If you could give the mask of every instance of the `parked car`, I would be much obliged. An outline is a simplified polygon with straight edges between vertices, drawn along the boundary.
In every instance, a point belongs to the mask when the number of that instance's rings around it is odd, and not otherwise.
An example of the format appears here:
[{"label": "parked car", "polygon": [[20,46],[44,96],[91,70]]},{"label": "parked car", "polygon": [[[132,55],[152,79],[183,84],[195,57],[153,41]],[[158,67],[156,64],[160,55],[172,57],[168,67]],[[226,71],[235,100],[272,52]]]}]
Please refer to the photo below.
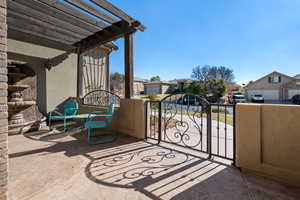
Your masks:
[{"label": "parked car", "polygon": [[210,103],[218,103],[220,101],[220,97],[214,96],[209,96],[205,99]]},{"label": "parked car", "polygon": [[238,95],[233,95],[232,98],[232,103],[246,103],[246,100],[245,95],[240,94]]},{"label": "parked car", "polygon": [[298,93],[296,96],[295,94],[292,98],[292,102],[295,104],[299,104],[300,106],[300,96]]},{"label": "parked car", "polygon": [[256,95],[253,95],[251,100],[253,101],[251,102],[258,103],[264,103],[264,99],[263,95],[259,94],[254,94]]},{"label": "parked car", "polygon": [[185,95],[181,97],[177,100],[177,104],[192,105],[199,105],[205,101],[205,99],[197,96],[191,95]]}]

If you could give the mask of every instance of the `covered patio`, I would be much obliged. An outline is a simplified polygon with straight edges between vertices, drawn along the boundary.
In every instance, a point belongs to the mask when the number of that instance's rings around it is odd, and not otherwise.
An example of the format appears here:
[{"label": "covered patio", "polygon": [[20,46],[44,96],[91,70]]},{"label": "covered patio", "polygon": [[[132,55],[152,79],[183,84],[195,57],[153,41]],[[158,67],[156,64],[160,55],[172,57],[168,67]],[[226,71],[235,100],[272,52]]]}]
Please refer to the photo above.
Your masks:
[{"label": "covered patio", "polygon": [[10,180],[9,185],[10,190],[9,194],[11,200],[33,199],[40,200],[55,199],[59,200],[80,199],[96,200],[101,199],[188,199],[234,199],[238,200],[269,199],[298,199],[300,190],[295,188],[260,177],[243,173],[236,168],[219,160],[207,160],[204,155],[166,144],[157,145],[156,141],[145,141],[121,135],[117,141],[109,144],[92,146],[87,144],[85,138],[82,134],[73,132],[63,133],[51,133],[47,131],[34,132],[23,135],[9,136],[9,144],[23,144],[21,145],[11,145],[9,151]]},{"label": "covered patio", "polygon": [[[0,177],[1,190],[0,199],[23,200],[55,199],[59,200],[80,199],[191,199],[250,199],[299,199],[300,193],[299,188],[246,173],[248,168],[253,173],[273,169],[271,175],[282,171],[274,171],[273,160],[278,161],[275,150],[289,153],[291,143],[297,148],[296,141],[287,141],[281,149],[272,143],[266,145],[265,141],[272,141],[268,139],[261,141],[262,135],[274,135],[273,126],[266,126],[269,114],[267,107],[263,116],[259,107],[238,106],[237,112],[239,116],[237,130],[234,125],[227,128],[227,115],[232,115],[231,124],[235,123],[234,113],[227,113],[226,106],[223,114],[225,125],[220,126],[219,114],[215,115],[203,105],[196,105],[192,117],[193,123],[187,123],[201,138],[201,149],[203,128],[210,132],[215,127],[218,136],[227,137],[227,131],[231,131],[232,161],[239,161],[240,166],[246,168],[243,173],[226,159],[226,149],[224,159],[211,151],[210,142],[204,143],[207,149],[206,153],[161,141],[161,134],[157,134],[162,130],[162,101],[156,106],[152,122],[148,121],[150,115],[146,112],[148,108],[143,99],[133,99],[133,37],[136,32],[145,30],[145,26],[140,22],[105,0],[92,0],[88,1],[78,0],[9,0],[0,2],[0,8],[4,17],[3,26],[8,29],[2,28],[1,37],[5,46],[8,42],[8,48],[0,49],[3,58],[0,62],[2,66],[0,85],[0,123],[1,127],[0,142],[1,155],[0,169],[2,173]],[[7,78],[7,60],[20,61],[28,65],[31,59],[37,60],[38,69],[45,75],[45,91],[39,93],[44,99],[44,115],[67,99],[75,99],[80,102],[79,115],[106,109],[110,101],[108,96],[104,96],[104,101],[100,100],[102,96],[93,96],[97,101],[85,104],[85,95],[83,85],[93,89],[98,87],[90,87],[91,83],[99,83],[96,76],[84,85],[81,55],[98,47],[109,49],[106,53],[106,69],[101,72],[103,77],[101,81],[108,95],[109,77],[109,52],[117,48],[112,42],[119,38],[124,38],[125,98],[121,99],[114,114],[111,126],[107,129],[98,131],[118,133],[119,138],[114,142],[98,145],[88,145],[85,129],[70,129],[66,131],[59,129],[51,130],[47,127],[39,127],[39,130],[8,136],[7,132],[10,118],[8,105],[12,98],[7,98],[8,91]],[[171,109],[165,109],[165,113],[176,116],[171,125],[175,139],[180,138],[182,143],[191,138],[186,134],[187,130],[182,119],[187,119],[190,112],[184,113],[181,109],[181,119],[177,119],[177,107],[175,112]],[[291,159],[288,153],[282,156],[281,164],[292,160],[286,168],[291,170],[282,172],[279,177],[297,178],[298,174],[296,167],[297,159]],[[153,121],[158,124],[154,128],[154,135],[158,140],[147,139],[147,131],[153,128]],[[271,152],[268,166],[260,167],[266,162],[264,156]],[[182,108],[183,104],[176,100],[168,102]],[[294,112],[294,108],[285,107],[286,113]],[[240,137],[235,142],[235,130],[239,131]],[[291,133],[296,135],[299,129],[295,126]],[[280,141],[281,132],[274,132]],[[199,123],[198,130],[195,126],[196,117]],[[207,126],[200,122],[200,118],[207,122]],[[289,128],[290,121],[282,123]],[[182,130],[177,130],[180,122]],[[239,155],[235,158],[236,150]],[[217,117],[218,121],[210,117]],[[58,122],[55,126],[62,126]],[[16,96],[19,101],[21,96]],[[78,123],[75,119],[72,123]]]}]

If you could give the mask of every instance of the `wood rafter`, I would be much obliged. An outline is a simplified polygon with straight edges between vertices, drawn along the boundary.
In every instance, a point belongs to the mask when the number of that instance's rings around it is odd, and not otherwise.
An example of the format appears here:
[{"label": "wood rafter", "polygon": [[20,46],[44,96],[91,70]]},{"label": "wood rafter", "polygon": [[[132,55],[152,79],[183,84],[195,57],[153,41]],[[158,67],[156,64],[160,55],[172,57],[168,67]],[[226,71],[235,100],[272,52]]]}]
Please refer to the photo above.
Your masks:
[{"label": "wood rafter", "polygon": [[119,38],[124,36],[124,35],[133,33],[137,30],[134,26],[130,26],[128,22],[124,21],[118,21],[110,26],[84,39],[79,42],[74,44],[74,46],[80,46],[82,52],[103,44],[113,41]]},{"label": "wood rafter", "polygon": [[[104,9],[118,17],[125,21],[127,21],[129,23],[140,23],[128,15],[123,11],[112,4],[105,0],[90,0],[93,2]],[[136,28],[142,31],[143,31],[147,28],[141,24]]]},{"label": "wood rafter", "polygon": [[[83,0],[25,0],[7,0],[7,17],[9,37],[12,38],[20,38],[21,33],[25,34],[28,41],[34,41],[34,37],[44,38],[43,46],[47,40],[53,43],[65,44],[68,49],[73,45],[76,49],[79,45],[82,52],[95,47],[108,43],[129,34],[133,33],[138,30],[144,30],[145,28],[142,24],[129,16],[124,12],[111,4],[105,0],[89,0],[101,7],[93,6],[85,1]],[[13,35],[17,33],[18,37]],[[73,8],[75,7],[80,8],[80,9]]]},{"label": "wood rafter", "polygon": [[86,23],[97,27],[102,29],[103,28],[104,28],[108,25],[104,23],[96,20],[97,19],[91,18],[92,17],[86,15],[81,12],[70,7],[57,0],[38,0],[39,1],[52,7],[53,8],[58,10],[71,17],[76,18],[82,22],[79,23]]},{"label": "wood rafter", "polygon": [[60,34],[67,36],[76,40],[80,40],[84,35],[80,34],[78,34],[75,32],[69,31],[63,28],[53,25],[49,23],[46,23],[40,20],[24,15],[14,12],[9,12],[7,16],[8,21],[12,21],[17,24],[24,23],[21,25],[26,26],[28,25],[42,27],[47,27],[47,29],[49,29]]},{"label": "wood rafter", "polygon": [[11,13],[17,13],[22,14],[35,19],[43,21],[44,23],[48,23],[65,29],[74,32],[78,33],[84,36],[92,34],[92,33],[97,31],[100,29],[95,29],[95,28],[91,30],[85,29],[75,25],[71,24],[66,21],[61,19],[56,16],[49,15],[46,10],[48,9],[46,7],[45,9],[42,5],[38,6],[33,3],[29,2],[22,2],[21,0],[17,0],[13,1],[9,0],[8,3],[8,15]]},{"label": "wood rafter", "polygon": [[89,13],[111,24],[116,22],[117,20],[110,16],[99,10],[94,7],[93,7],[86,3],[81,0],[64,0],[67,2],[83,10],[84,10]]}]

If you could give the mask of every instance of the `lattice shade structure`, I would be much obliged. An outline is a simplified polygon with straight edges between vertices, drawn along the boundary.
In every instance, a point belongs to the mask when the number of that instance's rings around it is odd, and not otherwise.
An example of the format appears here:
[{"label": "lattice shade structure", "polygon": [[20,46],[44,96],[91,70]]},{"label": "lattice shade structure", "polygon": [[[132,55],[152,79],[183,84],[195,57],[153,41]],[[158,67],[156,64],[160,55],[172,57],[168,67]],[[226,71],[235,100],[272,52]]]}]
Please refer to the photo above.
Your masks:
[{"label": "lattice shade structure", "polygon": [[8,9],[7,13],[8,31],[8,37],[16,39],[28,40],[45,44],[50,44],[63,47],[64,48],[73,49],[80,46],[82,51],[112,41],[125,35],[139,30],[143,31],[145,28],[141,23],[131,17],[110,3],[105,0],[94,0],[90,1],[76,0],[7,0],[7,5]]},{"label": "lattice shade structure", "polygon": [[[101,75],[101,73],[106,73],[105,79],[108,79],[109,71],[106,67],[101,67],[101,63],[93,64],[86,60],[84,69],[80,65],[87,52],[103,45],[111,49],[117,49],[117,47],[111,42],[119,38],[124,38],[125,84],[125,97],[130,99],[133,95],[133,33],[139,30],[144,31],[145,27],[138,21],[131,17],[115,6],[105,0],[11,0],[7,0],[7,14],[8,38],[16,40],[56,49],[62,50],[66,53],[48,59],[43,66],[49,70],[61,63],[72,53],[78,53],[77,73],[77,97],[88,92],[92,89],[100,89],[109,88],[107,82],[100,78],[91,78],[95,75]],[[80,77],[83,72],[85,77]],[[87,88],[88,91],[82,91]],[[94,71],[91,75],[91,70]]]},{"label": "lattice shade structure", "polygon": [[[85,53],[98,47],[104,45],[110,49],[117,49],[117,47],[111,42],[123,36],[125,49],[124,52],[125,62],[125,97],[130,99],[133,94],[133,33],[139,30],[144,31],[145,27],[138,21],[131,17],[115,6],[105,0],[11,0],[7,0],[7,12],[8,38],[65,51],[65,53],[49,59],[43,64],[48,70],[60,63],[72,53],[77,53],[79,58],[77,67],[78,71],[77,78],[77,96],[79,96],[83,89],[87,86],[94,89],[110,88],[104,84],[103,80],[88,78],[89,72],[84,72],[86,77],[81,77],[80,70],[81,54],[85,55]],[[99,66],[95,69],[90,62],[85,69],[92,68],[99,71],[93,74],[100,75],[104,73],[105,68]],[[82,86],[84,82],[83,78],[86,78],[86,85]],[[106,77],[109,73],[108,68],[106,73]],[[91,80],[94,84],[91,86]]]}]

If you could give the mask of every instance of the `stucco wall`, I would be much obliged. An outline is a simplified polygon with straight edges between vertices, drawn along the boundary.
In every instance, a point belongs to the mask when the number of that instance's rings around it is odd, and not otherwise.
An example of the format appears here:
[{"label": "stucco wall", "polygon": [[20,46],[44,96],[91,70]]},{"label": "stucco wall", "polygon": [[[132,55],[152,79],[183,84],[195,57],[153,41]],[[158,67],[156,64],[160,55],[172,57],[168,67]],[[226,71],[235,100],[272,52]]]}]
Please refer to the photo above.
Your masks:
[{"label": "stucco wall", "polygon": [[116,131],[136,138],[143,139],[144,139],[145,133],[145,117],[144,100],[138,99],[121,99],[120,106],[118,113],[116,116],[115,121],[114,127],[116,127]]},{"label": "stucco wall", "polygon": [[[50,48],[11,39],[8,39],[8,59],[25,62],[34,70],[37,76],[37,102],[40,112],[45,114],[54,108],[69,97],[77,95],[77,54],[73,53],[69,54],[67,58],[60,60],[57,65],[48,70],[44,66],[47,59],[62,55],[65,51]],[[80,91],[82,95],[86,94],[89,90],[85,90],[88,84],[91,90],[100,89],[107,89],[107,80],[106,78],[108,67],[107,57],[109,56],[109,50],[98,46],[97,50],[92,50],[84,54],[85,62],[80,66],[82,67],[81,74],[81,86]]]},{"label": "stucco wall", "polygon": [[[121,99],[119,108],[116,108],[111,126],[108,130],[122,134],[128,135],[136,138],[143,139],[144,139],[145,133],[145,124],[144,101],[139,99]],[[91,106],[87,106],[81,105],[78,112],[80,114],[85,113],[89,113],[94,111],[98,111],[105,110],[105,108],[101,107]]]},{"label": "stucco wall", "polygon": [[22,61],[28,63],[28,66],[32,68],[37,75],[38,82],[37,86],[38,90],[37,102],[40,111],[45,114],[56,106],[64,100],[70,96],[76,96],[77,80],[77,54],[70,54],[67,58],[57,65],[53,67],[50,71],[46,69],[43,65],[47,59],[55,57],[66,52],[59,50],[28,43],[11,39],[8,39],[8,58],[10,59]]},{"label": "stucco wall", "polygon": [[75,54],[71,54],[68,58],[58,65],[54,67],[50,70],[46,70],[46,74],[47,104],[47,112],[53,109],[54,108],[69,96],[76,96],[77,90],[77,55]]},{"label": "stucco wall", "polygon": [[250,171],[295,185],[300,186],[300,125],[299,121],[300,117],[300,106],[286,105],[269,105],[247,104],[238,104],[236,110],[236,131],[237,135],[236,142],[236,154],[237,156],[236,165],[244,170]]}]

